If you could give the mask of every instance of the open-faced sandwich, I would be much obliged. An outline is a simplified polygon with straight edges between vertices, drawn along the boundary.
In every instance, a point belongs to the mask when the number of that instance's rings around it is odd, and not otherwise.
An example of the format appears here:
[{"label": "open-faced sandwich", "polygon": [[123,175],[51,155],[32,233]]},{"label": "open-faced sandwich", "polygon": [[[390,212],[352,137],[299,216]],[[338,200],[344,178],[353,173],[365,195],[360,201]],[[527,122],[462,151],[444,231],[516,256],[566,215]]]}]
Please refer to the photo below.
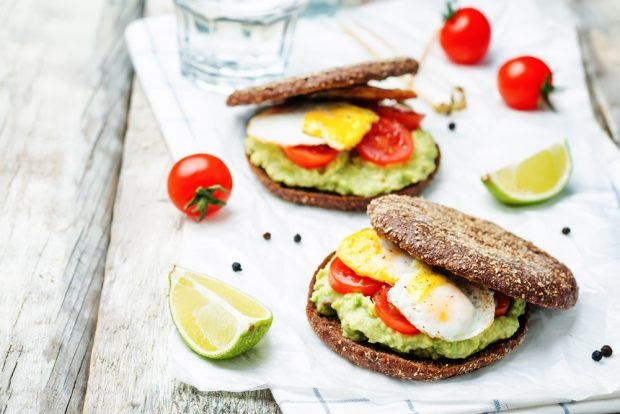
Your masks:
[{"label": "open-faced sandwich", "polygon": [[344,210],[364,211],[371,198],[390,193],[417,195],[429,184],[439,165],[440,152],[437,145],[430,134],[419,127],[423,116],[415,112],[402,101],[415,97],[411,90],[380,88],[368,85],[369,81],[416,73],[418,65],[414,59],[398,58],[336,68],[300,77],[285,79],[262,86],[236,91],[228,97],[227,105],[270,104],[250,119],[247,125],[245,149],[252,170],[269,191],[286,200],[301,204]]},{"label": "open-faced sandwich", "polygon": [[372,226],[346,237],[318,268],[311,282],[307,311],[310,324],[319,337],[334,351],[359,366],[402,379],[437,380],[474,371],[500,359],[522,342],[526,333],[530,304],[551,308],[566,309],[577,303],[578,291],[576,281],[567,267],[537,247],[494,224],[416,197],[389,195],[372,201],[367,209]]}]

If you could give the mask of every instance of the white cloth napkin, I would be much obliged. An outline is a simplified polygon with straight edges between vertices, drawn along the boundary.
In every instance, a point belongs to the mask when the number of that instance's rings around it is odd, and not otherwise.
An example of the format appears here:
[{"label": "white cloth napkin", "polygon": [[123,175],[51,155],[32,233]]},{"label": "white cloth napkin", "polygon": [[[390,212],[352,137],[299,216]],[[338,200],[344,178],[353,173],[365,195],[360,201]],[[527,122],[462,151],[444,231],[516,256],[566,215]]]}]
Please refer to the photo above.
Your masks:
[{"label": "white cloth napkin", "polygon": [[[461,85],[467,90],[468,109],[449,118],[437,115],[417,99],[413,107],[427,114],[423,126],[434,135],[442,150],[442,167],[425,197],[493,221],[530,240],[565,262],[574,272],[581,289],[578,305],[569,311],[535,310],[525,343],[501,361],[476,373],[434,383],[399,381],[356,367],[329,350],[308,327],[304,311],[309,280],[316,267],[344,236],[368,225],[367,216],[293,205],[267,194],[248,168],[243,152],[244,125],[253,108],[226,108],[223,96],[204,92],[180,76],[173,16],[142,19],[127,29],[127,40],[133,63],[174,159],[202,150],[220,156],[230,167],[235,181],[231,200],[226,208],[202,224],[184,221],[182,258],[179,264],[220,278],[259,298],[274,311],[274,325],[259,346],[237,359],[217,362],[204,360],[187,349],[170,327],[170,363],[178,379],[202,390],[242,391],[269,387],[284,413],[435,413],[496,412],[575,413],[620,411],[620,353],[597,363],[590,359],[591,352],[607,342],[620,350],[620,208],[611,187],[609,166],[620,157],[618,150],[596,124],[589,101],[573,22],[564,2],[527,0],[516,2],[469,2],[485,12],[494,27],[491,51],[483,64],[471,67],[456,66],[448,62],[438,47],[433,48],[416,81],[417,88],[435,99],[446,100],[450,83]],[[478,180],[481,175],[566,138],[569,142],[575,167],[568,188],[556,199],[536,207],[512,208],[497,204]],[[441,2],[382,1],[341,13],[340,20],[364,24],[392,46],[360,31],[381,54],[419,56],[433,30],[440,24]],[[500,63],[521,53],[540,56],[554,69],[554,82],[565,89],[554,97],[557,111],[517,112],[502,104],[495,85],[496,70]],[[333,18],[300,21],[289,72],[296,73],[369,59],[368,52],[345,34]],[[244,271],[233,273],[231,262],[240,261]],[[268,230],[273,235],[269,243],[260,236]],[[564,225],[572,228],[569,237],[560,233]],[[457,123],[453,133],[446,126],[451,119]],[[302,243],[293,243],[295,233],[302,234]]]}]

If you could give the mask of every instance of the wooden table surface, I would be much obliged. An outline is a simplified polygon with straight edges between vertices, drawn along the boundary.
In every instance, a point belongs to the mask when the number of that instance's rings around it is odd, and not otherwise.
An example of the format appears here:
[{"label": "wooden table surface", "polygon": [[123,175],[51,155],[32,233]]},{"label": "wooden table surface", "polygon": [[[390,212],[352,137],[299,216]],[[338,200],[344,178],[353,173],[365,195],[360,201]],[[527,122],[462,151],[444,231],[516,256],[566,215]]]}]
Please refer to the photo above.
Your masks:
[{"label": "wooden table surface", "polygon": [[[181,217],[166,199],[165,178],[172,161],[139,83],[134,79],[123,41],[123,30],[130,21],[144,15],[171,12],[171,2],[152,0],[145,9],[142,0],[57,0],[53,2],[24,0],[0,2],[0,257],[0,413],[147,412],[274,413],[279,411],[268,391],[245,393],[201,393],[173,379],[167,368],[167,334],[169,327],[166,302],[167,281],[163,276],[179,256]],[[568,0],[575,11],[594,107],[602,126],[620,144],[620,2],[612,0]]]}]

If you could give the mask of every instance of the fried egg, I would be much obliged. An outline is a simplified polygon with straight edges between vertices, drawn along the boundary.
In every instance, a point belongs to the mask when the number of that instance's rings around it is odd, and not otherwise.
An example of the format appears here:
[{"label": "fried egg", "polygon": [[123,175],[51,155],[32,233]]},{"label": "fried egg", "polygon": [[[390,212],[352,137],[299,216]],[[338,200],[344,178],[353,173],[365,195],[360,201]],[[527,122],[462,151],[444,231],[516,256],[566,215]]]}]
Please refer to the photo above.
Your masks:
[{"label": "fried egg", "polygon": [[402,277],[388,292],[388,298],[391,303],[398,308],[405,318],[422,332],[434,338],[439,338],[451,342],[469,339],[481,333],[494,322],[495,305],[492,291],[488,289],[457,277],[452,277],[437,273],[424,263],[417,261],[415,271],[406,277]]},{"label": "fried egg", "polygon": [[400,310],[404,317],[422,332],[432,337],[452,342],[471,338],[481,333],[494,322],[495,305],[492,291],[455,276],[449,276],[439,273],[415,258],[391,242],[380,237],[374,229],[368,228],[352,234],[344,239],[337,248],[336,255],[342,262],[358,274],[393,286],[388,293],[389,301]]},{"label": "fried egg", "polygon": [[393,285],[401,278],[412,274],[416,266],[414,258],[394,244],[380,237],[373,228],[368,228],[352,234],[344,239],[339,246],[336,253],[337,257],[360,276],[364,276]]},{"label": "fried egg", "polygon": [[284,105],[272,107],[253,117],[248,124],[246,132],[248,137],[262,141],[277,144],[283,146],[306,145],[326,145],[338,150],[349,150],[355,147],[378,119],[378,115],[370,110],[347,103],[337,102],[335,103],[310,103],[302,105]]}]

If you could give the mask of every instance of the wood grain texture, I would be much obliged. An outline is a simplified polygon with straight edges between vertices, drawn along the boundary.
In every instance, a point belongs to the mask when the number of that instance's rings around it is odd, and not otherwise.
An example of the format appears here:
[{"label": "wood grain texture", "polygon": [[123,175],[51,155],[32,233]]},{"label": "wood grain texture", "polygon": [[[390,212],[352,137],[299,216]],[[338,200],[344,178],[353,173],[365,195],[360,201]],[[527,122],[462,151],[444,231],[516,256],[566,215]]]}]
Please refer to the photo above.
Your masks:
[{"label": "wood grain texture", "polygon": [[171,328],[167,303],[167,273],[178,257],[181,241],[181,228],[185,220],[168,201],[165,183],[172,162],[156,122],[140,85],[137,81],[133,92],[121,172],[101,302],[84,411],[90,413],[126,412],[229,413],[277,413],[277,406],[268,391],[245,393],[202,393],[175,380],[169,371],[167,363],[168,334]]},{"label": "wood grain texture", "polygon": [[595,113],[599,122],[617,144],[620,145],[620,76],[620,14],[620,1],[614,0],[570,0],[569,3],[577,17],[579,40],[582,51],[584,65],[588,78],[588,84]]},{"label": "wood grain texture", "polygon": [[[168,201],[165,185],[166,177],[172,162],[157,123],[138,80],[134,79],[121,174],[119,182],[104,288],[102,292],[99,319],[90,363],[91,367],[84,407],[84,413],[247,413],[268,414],[281,412],[268,390],[242,393],[215,392],[203,393],[174,379],[167,366],[168,333],[171,326],[167,306],[167,272],[178,256],[180,245],[180,230],[184,220]],[[172,13],[172,3],[164,0],[151,0],[146,3],[145,15]]]},{"label": "wood grain texture", "polygon": [[[244,393],[202,393],[173,379],[167,365],[167,337],[170,325],[166,303],[167,283],[165,277],[168,269],[178,256],[180,245],[180,230],[183,220],[168,202],[165,190],[165,177],[172,163],[158,128],[139,83],[135,82],[125,145],[122,170],[115,208],[111,243],[106,266],[106,277],[102,297],[84,411],[102,413],[112,412],[237,413],[276,413],[280,411],[267,391]],[[172,3],[161,0],[153,0],[148,3],[148,14],[171,13]]]},{"label": "wood grain texture", "polygon": [[131,68],[122,39],[122,27],[141,12],[140,1],[113,2],[108,0],[39,2],[34,0],[24,0],[17,2],[3,2],[0,8],[0,198],[0,341],[0,413],[50,412],[81,412],[101,287],[125,124],[131,76]]}]

